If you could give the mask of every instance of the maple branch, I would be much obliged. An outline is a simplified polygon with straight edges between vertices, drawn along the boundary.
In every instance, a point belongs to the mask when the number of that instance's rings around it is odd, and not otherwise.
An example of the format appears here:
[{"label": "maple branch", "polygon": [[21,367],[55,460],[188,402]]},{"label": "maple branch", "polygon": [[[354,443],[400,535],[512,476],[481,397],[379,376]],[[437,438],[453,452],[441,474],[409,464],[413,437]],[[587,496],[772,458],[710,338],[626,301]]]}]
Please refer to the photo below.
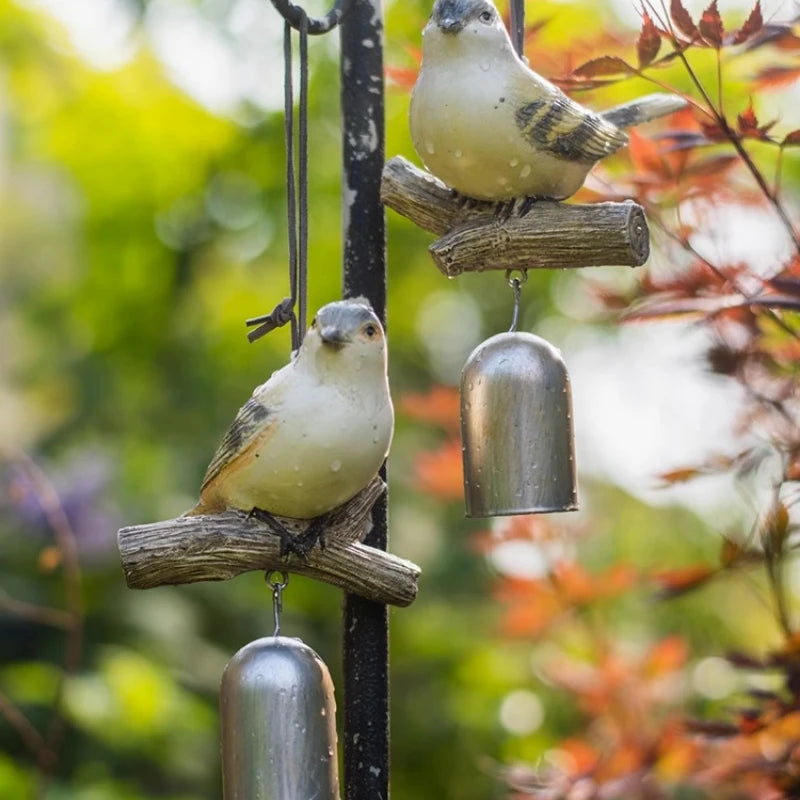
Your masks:
[{"label": "maple branch", "polygon": [[[727,275],[716,265],[710,261],[697,250],[685,236],[676,233],[660,220],[659,215],[653,215],[654,222],[666,236],[674,241],[703,264],[721,280],[729,284],[741,295],[745,302],[754,304],[761,299],[759,295],[749,292],[738,284],[735,276]],[[785,332],[794,338],[800,338],[800,332],[787,323],[785,319],[773,308],[768,307],[761,303],[758,309],[768,316]],[[677,212],[680,219],[680,206],[678,202]]]},{"label": "maple branch", "polygon": [[779,498],[780,483],[773,488],[774,496],[771,515],[761,534],[762,546],[765,558],[766,570],[778,622],[787,640],[793,639],[793,633],[786,594],[785,575],[785,537],[780,534],[774,535],[773,530],[779,525],[778,516],[782,507]]},{"label": "maple branch", "polygon": [[707,104],[717,123],[758,185],[762,193],[776,212],[787,231],[797,251],[800,252],[800,240],[791,221],[782,205],[774,194],[770,190],[763,175],[758,168],[745,148],[740,138],[730,126],[727,119],[721,111],[716,109],[710,97],[689,62],[684,52],[680,51],[679,56],[690,78]]}]

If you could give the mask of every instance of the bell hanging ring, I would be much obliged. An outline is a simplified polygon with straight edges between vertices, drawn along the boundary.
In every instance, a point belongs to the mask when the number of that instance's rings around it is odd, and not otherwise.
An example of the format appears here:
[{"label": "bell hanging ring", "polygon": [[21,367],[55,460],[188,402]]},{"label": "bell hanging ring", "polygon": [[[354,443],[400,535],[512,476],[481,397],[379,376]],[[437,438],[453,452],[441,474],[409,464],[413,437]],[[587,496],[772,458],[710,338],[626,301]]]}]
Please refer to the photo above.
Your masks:
[{"label": "bell hanging ring", "polygon": [[222,742],[223,800],[298,800],[302,798],[317,798],[321,800],[339,800],[334,691],[328,668],[317,654],[299,639],[275,636],[253,641],[238,651],[227,665],[223,674],[220,694]]},{"label": "bell hanging ring", "polygon": [[[469,357],[461,374],[461,423],[466,514],[470,517],[479,517],[576,510],[577,503],[570,385],[566,367],[559,351],[547,341],[530,333],[516,331],[516,309],[511,331],[493,336],[479,345]],[[519,286],[513,285],[518,302]]]}]

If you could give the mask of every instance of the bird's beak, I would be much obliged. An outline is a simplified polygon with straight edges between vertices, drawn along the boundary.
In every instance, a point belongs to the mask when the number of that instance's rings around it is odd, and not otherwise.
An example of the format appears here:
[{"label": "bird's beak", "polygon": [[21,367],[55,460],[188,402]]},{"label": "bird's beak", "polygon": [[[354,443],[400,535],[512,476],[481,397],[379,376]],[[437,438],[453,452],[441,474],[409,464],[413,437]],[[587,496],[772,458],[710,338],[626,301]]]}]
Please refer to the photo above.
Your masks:
[{"label": "bird's beak", "polygon": [[334,326],[325,326],[320,331],[320,337],[323,343],[338,349],[349,341],[346,335],[338,328]]},{"label": "bird's beak", "polygon": [[438,25],[444,34],[453,34],[457,33],[463,29],[464,23],[462,19],[450,17],[445,17],[439,21]]}]

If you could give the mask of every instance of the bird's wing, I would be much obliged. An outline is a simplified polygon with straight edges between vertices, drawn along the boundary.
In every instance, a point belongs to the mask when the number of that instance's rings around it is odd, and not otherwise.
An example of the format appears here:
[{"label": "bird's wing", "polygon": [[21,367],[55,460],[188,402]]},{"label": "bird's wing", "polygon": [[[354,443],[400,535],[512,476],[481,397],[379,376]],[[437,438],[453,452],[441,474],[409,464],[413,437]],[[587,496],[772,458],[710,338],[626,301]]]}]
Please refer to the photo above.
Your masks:
[{"label": "bird's wing", "polygon": [[200,490],[202,495],[204,491],[225,468],[240,455],[244,453],[264,429],[271,412],[269,408],[258,398],[260,393],[258,389],[239,411],[224,436],[208,467]]},{"label": "bird's wing", "polygon": [[606,119],[572,100],[556,87],[527,70],[519,74],[514,82],[516,111],[515,116],[518,128],[535,148],[545,150],[558,157],[570,161],[592,163],[614,152],[627,143],[627,135]]}]

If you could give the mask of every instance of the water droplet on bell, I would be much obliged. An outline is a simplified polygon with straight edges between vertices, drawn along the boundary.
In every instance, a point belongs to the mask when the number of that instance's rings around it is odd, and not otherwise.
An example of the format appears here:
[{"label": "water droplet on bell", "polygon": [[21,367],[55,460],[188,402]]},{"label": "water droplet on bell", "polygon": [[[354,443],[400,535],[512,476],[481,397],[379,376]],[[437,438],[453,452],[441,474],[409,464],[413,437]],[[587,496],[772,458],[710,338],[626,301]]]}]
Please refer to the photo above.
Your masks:
[{"label": "water droplet on bell", "polygon": [[541,338],[525,332],[498,334],[480,344],[470,356],[462,372],[461,391],[461,418],[466,511],[468,516],[476,517],[575,510],[577,500],[569,385],[566,368],[558,350]]},{"label": "water droplet on bell", "polygon": [[525,178],[529,176],[532,170],[530,164],[525,164],[520,171],[520,177]]},{"label": "water droplet on bell", "polygon": [[456,158],[461,158],[463,154],[461,150],[457,149],[453,152],[453,156]]},{"label": "water droplet on bell", "polygon": [[341,469],[342,465],[342,464],[341,460],[337,459],[331,463],[330,468],[332,472],[337,472]]},{"label": "water droplet on bell", "polygon": [[431,155],[435,154],[435,146],[433,142],[431,141],[426,141],[425,144],[425,148],[427,153]]},{"label": "water droplet on bell", "polygon": [[519,160],[516,158],[512,158],[509,162],[509,167],[513,168],[519,165]]}]

